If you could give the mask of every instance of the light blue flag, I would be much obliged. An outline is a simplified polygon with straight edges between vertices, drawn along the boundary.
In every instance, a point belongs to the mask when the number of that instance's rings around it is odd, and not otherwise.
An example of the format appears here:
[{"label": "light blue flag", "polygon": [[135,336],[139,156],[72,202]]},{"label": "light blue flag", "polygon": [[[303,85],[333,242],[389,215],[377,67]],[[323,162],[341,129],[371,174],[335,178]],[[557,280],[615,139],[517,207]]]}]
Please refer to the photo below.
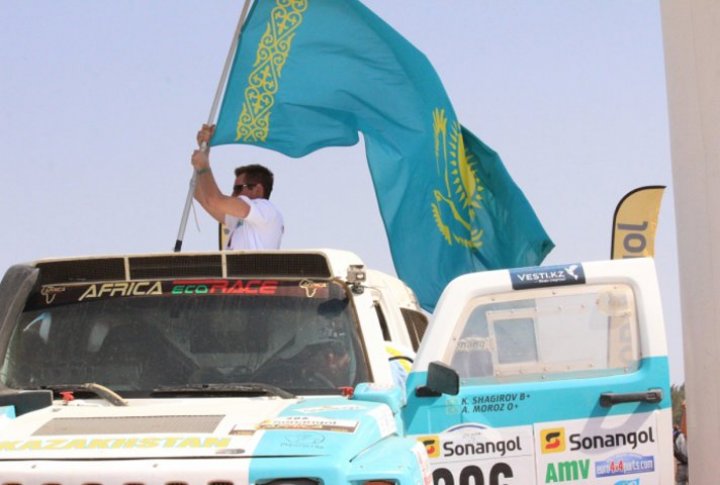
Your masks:
[{"label": "light blue flag", "polygon": [[368,163],[398,276],[412,287],[425,310],[432,311],[444,287],[452,278],[468,272],[539,264],[554,246],[525,197],[508,174],[497,154],[461,126],[440,80],[427,58],[404,38],[357,0],[256,0],[244,26],[211,145],[238,143],[258,145],[296,158],[326,146],[347,146],[356,144],[363,132]]}]

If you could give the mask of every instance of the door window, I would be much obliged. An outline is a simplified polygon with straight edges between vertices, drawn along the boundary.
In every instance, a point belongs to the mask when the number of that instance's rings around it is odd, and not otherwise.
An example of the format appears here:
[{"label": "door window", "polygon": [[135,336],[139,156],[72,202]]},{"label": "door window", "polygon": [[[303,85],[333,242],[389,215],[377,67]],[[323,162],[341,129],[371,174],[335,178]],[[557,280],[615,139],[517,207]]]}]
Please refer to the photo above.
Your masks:
[{"label": "door window", "polygon": [[640,357],[639,350],[636,307],[632,289],[629,285],[614,284],[610,285],[584,285],[572,289],[565,287],[561,293],[552,288],[518,291],[506,294],[480,297],[470,301],[463,318],[464,322],[457,330],[458,336],[450,357],[451,364],[459,373],[464,382],[471,383],[478,380],[485,382],[525,381],[572,378],[588,375],[607,375],[630,372],[637,369]]}]

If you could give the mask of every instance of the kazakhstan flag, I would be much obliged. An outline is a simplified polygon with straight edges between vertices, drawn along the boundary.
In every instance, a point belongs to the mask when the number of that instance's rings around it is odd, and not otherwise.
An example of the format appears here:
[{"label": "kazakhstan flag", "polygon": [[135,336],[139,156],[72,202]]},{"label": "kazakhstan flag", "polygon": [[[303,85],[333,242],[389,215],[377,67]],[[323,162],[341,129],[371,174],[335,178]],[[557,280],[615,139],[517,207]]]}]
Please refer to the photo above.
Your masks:
[{"label": "kazakhstan flag", "polygon": [[525,197],[508,174],[497,154],[459,124],[441,81],[427,58],[404,38],[357,0],[256,0],[245,24],[228,80],[212,145],[239,143],[262,146],[296,158],[326,146],[353,146],[364,135],[367,159],[398,276],[414,289],[423,307],[431,312],[448,281],[461,274],[490,269],[538,265],[554,246]]}]

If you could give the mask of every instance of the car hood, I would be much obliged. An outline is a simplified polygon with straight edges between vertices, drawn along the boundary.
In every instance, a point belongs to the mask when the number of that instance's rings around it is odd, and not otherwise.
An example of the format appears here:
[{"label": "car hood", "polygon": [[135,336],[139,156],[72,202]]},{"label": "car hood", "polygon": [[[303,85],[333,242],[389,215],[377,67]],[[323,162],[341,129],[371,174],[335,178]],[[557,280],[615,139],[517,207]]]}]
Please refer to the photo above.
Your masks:
[{"label": "car hood", "polygon": [[171,458],[186,457],[229,457],[334,456],[351,458],[377,441],[398,431],[390,407],[380,403],[352,401],[339,397],[290,399],[266,398],[211,398],[130,400],[128,407],[112,407],[95,400],[56,405],[11,419],[0,419],[0,460]]}]

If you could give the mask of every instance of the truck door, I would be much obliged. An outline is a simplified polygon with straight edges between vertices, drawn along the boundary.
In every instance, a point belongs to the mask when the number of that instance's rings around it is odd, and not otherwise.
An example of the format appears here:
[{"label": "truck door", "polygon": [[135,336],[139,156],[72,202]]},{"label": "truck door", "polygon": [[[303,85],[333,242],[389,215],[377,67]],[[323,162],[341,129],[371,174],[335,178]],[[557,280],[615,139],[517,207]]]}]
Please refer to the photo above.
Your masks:
[{"label": "truck door", "polygon": [[[438,305],[408,381],[408,403],[404,415],[408,432],[426,445],[436,485],[494,485],[580,483],[624,485],[673,484],[672,439],[668,364],[660,298],[653,263],[649,258],[477,273],[460,277],[448,286]],[[426,386],[440,363],[453,369],[459,378],[458,395],[444,394]]]}]

